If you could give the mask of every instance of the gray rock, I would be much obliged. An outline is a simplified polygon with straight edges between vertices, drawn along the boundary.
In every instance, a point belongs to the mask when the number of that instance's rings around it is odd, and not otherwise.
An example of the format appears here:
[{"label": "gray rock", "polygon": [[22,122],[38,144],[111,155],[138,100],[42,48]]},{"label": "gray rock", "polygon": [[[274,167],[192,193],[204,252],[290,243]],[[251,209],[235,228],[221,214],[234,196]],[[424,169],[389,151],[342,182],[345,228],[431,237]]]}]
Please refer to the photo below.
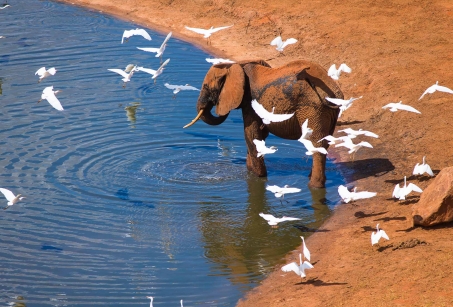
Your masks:
[{"label": "gray rock", "polygon": [[449,167],[443,169],[431,183],[422,193],[419,202],[414,205],[412,214],[414,223],[414,225],[427,226],[432,226],[441,223],[453,221],[453,167]]}]

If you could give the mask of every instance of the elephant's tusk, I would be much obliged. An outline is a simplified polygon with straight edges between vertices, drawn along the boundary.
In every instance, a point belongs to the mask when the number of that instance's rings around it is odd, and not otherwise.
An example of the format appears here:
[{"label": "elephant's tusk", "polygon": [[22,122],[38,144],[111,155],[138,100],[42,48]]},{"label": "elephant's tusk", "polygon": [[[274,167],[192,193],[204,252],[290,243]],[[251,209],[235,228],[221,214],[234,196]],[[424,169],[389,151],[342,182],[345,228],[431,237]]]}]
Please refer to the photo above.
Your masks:
[{"label": "elephant's tusk", "polygon": [[188,124],[183,127],[184,128],[186,128],[194,124],[201,116],[204,110],[202,109],[201,109],[196,117]]}]

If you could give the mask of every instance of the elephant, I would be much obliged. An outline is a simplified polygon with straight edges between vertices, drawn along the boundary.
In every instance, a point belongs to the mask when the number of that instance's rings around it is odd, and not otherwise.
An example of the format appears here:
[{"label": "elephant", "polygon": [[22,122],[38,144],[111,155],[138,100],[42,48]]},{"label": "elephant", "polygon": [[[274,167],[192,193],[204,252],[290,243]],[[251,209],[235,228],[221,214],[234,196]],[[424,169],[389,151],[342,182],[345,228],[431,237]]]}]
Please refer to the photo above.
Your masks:
[{"label": "elephant", "polygon": [[[302,133],[301,125],[308,117],[308,126],[314,130],[309,138],[315,146],[322,146],[327,149],[328,145],[327,141],[317,142],[322,138],[328,135],[332,135],[335,129],[339,112],[339,107],[327,101],[326,97],[343,99],[343,94],[336,82],[327,75],[327,71],[318,64],[304,60],[297,60],[273,69],[266,61],[257,59],[241,61],[234,63],[212,65],[204,79],[196,107],[198,114],[185,128],[193,124],[200,118],[209,125],[219,125],[225,121],[230,111],[234,109],[242,109],[245,142],[247,146],[247,154],[246,163],[248,170],[261,177],[267,177],[267,171],[263,157],[257,157],[257,152],[253,140],[265,140],[270,133],[284,139],[298,140]],[[314,188],[324,188],[326,180],[325,171],[326,155],[319,153],[314,153],[308,186]],[[287,114],[294,113],[294,117],[282,122],[273,122],[264,125],[261,118],[255,113],[251,103],[254,98],[267,110],[271,111],[274,107],[274,114]],[[214,105],[216,115],[210,113]]]}]

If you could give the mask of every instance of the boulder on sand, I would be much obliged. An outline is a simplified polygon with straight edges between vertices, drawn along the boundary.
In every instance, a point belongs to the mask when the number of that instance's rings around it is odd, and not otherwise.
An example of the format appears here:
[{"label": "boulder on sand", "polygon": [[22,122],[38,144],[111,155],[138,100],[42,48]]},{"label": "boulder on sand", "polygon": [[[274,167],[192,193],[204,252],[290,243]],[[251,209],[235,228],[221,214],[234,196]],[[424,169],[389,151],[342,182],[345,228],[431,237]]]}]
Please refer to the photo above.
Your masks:
[{"label": "boulder on sand", "polygon": [[414,225],[427,226],[432,226],[441,223],[453,221],[453,167],[449,167],[441,170],[437,176],[427,188],[422,192],[419,202],[414,205],[412,214]]}]

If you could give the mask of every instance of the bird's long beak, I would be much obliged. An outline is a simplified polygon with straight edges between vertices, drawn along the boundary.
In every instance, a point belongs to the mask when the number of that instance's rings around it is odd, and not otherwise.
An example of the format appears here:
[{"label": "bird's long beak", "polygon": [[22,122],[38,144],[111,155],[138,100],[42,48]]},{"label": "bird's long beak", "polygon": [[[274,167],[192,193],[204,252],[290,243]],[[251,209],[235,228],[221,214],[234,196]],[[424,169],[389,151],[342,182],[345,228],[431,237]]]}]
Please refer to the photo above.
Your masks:
[{"label": "bird's long beak", "polygon": [[196,117],[188,124],[183,127],[184,128],[186,128],[192,125],[197,121],[198,121],[202,114],[204,109],[201,109]]}]

